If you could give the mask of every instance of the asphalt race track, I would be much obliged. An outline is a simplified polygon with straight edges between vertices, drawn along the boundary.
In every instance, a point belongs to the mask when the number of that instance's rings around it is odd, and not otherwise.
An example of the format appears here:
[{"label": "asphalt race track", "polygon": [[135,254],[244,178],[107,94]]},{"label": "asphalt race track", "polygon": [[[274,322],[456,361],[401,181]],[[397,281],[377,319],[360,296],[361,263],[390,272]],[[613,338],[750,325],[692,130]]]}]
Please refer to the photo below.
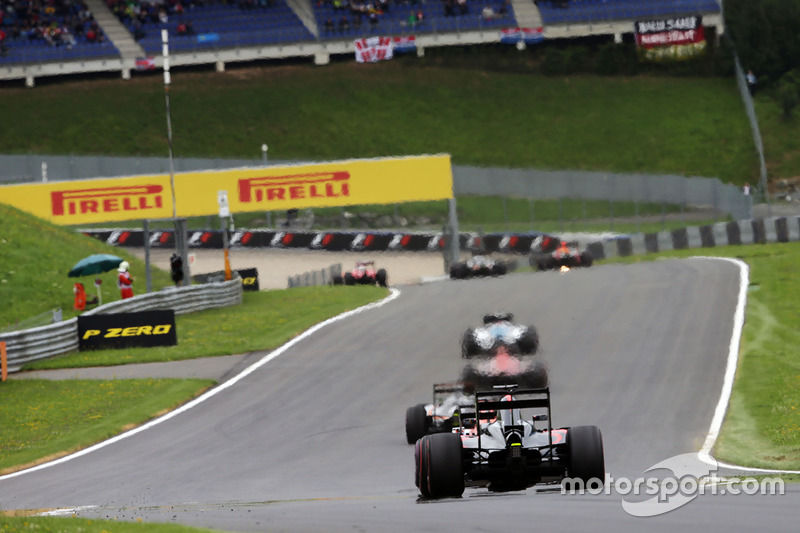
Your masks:
[{"label": "asphalt race track", "polygon": [[604,265],[562,273],[515,274],[499,278],[400,286],[401,296],[379,308],[328,325],[210,399],[162,423],[78,458],[36,471],[0,479],[0,509],[71,509],[80,516],[179,523],[231,531],[486,531],[511,530],[668,531],[683,528],[711,531],[795,531],[800,488],[787,484],[786,495],[704,495],[665,515],[637,519],[623,511],[620,494],[570,495],[532,490],[498,494],[468,488],[463,498],[431,502],[419,500],[414,483],[413,447],[404,442],[405,408],[430,398],[432,382],[454,380],[462,367],[458,342],[465,328],[478,324],[484,311],[508,310],[521,322],[536,324],[541,337],[541,355],[550,368],[554,426],[597,424],[603,431],[607,471],[614,477],[640,478],[650,466],[676,455],[701,449],[722,387],[739,281],[739,269],[728,261],[672,260],[636,265]]}]

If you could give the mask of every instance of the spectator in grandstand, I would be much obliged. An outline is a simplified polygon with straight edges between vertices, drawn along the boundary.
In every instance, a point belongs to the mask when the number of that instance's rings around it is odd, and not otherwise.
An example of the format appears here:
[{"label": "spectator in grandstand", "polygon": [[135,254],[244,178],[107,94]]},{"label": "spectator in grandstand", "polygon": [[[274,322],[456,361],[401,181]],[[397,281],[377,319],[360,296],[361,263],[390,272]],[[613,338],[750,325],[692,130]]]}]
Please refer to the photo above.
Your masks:
[{"label": "spectator in grandstand", "polygon": [[348,18],[344,15],[343,15],[339,21],[339,31],[341,32],[345,32],[349,31],[350,27]]},{"label": "spectator in grandstand", "polygon": [[143,27],[141,21],[137,20],[134,25],[133,36],[136,41],[140,40],[146,36],[146,33]]},{"label": "spectator in grandstand", "polygon": [[328,18],[325,22],[324,27],[325,27],[325,31],[330,33],[334,31],[334,22],[332,18]]},{"label": "spectator in grandstand", "polygon": [[503,17],[507,15],[508,15],[508,5],[510,2],[510,0],[504,0],[499,4],[497,9],[496,12],[499,16]]},{"label": "spectator in grandstand", "polygon": [[458,7],[458,12],[462,15],[466,15],[469,11],[469,7],[467,3],[467,0],[456,0]]},{"label": "spectator in grandstand", "polygon": [[195,35],[195,31],[193,25],[191,21],[185,22],[179,22],[176,29],[177,36],[190,36]]},{"label": "spectator in grandstand", "polygon": [[484,20],[491,20],[495,17],[495,13],[493,8],[487,5],[482,10],[481,14],[481,18]]}]

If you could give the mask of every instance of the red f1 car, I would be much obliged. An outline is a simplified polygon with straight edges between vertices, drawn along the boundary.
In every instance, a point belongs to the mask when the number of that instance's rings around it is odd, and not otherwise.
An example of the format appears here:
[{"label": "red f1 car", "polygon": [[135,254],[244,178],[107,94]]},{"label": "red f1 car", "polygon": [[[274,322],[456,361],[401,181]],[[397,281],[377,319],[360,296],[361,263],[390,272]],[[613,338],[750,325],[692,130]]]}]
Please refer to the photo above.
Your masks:
[{"label": "red f1 car", "polygon": [[355,266],[351,271],[345,272],[339,277],[333,277],[333,285],[354,285],[358,284],[365,285],[377,285],[383,287],[387,287],[388,283],[388,276],[387,271],[383,268],[376,270],[374,265],[374,261],[358,261]]},{"label": "red f1 car", "polygon": [[593,261],[593,257],[588,250],[580,251],[576,244],[561,241],[559,245],[554,251],[548,252],[533,252],[530,258],[530,265],[537,270],[551,270],[563,267],[573,268],[578,267],[588,267],[592,265]]}]

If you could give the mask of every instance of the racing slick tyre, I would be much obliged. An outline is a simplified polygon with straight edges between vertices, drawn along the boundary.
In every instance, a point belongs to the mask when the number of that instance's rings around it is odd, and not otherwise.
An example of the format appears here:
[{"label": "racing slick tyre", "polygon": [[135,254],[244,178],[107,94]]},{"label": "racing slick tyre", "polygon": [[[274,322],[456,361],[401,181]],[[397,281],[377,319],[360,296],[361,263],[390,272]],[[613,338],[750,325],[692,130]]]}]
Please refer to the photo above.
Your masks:
[{"label": "racing slick tyre", "polygon": [[333,285],[342,285],[343,283],[343,276],[341,275],[334,275],[331,281]]},{"label": "racing slick tyre", "polygon": [[415,484],[419,489],[422,496],[426,498],[430,497],[427,480],[428,464],[428,459],[426,454],[422,450],[423,440],[421,439],[415,442]]},{"label": "racing slick tyre", "polygon": [[388,277],[386,269],[379,269],[376,274],[375,278],[378,285],[382,287],[386,288],[388,283]]},{"label": "racing slick tyre", "polygon": [[427,413],[424,404],[418,404],[418,405],[408,408],[406,412],[406,421],[405,425],[406,429],[406,435],[408,444],[413,444],[428,433],[428,428]]},{"label": "racing slick tyre", "polygon": [[590,252],[586,251],[585,251],[580,254],[580,265],[584,267],[589,267],[592,265],[593,261],[593,257]]},{"label": "racing slick tyre", "polygon": [[482,351],[480,347],[477,343],[474,336],[474,330],[470,328],[464,332],[462,338],[462,358],[470,358],[479,355],[481,355]]},{"label": "racing slick tyre", "polygon": [[568,474],[573,478],[581,479],[587,488],[591,482],[591,487],[603,486],[605,477],[604,456],[602,436],[598,426],[576,426],[568,429],[566,437],[569,456]]},{"label": "racing slick tyre", "polygon": [[527,327],[526,331],[519,338],[516,343],[521,354],[529,355],[533,355],[538,351],[539,345],[539,339],[538,332],[533,325]]},{"label": "racing slick tyre", "polygon": [[504,263],[500,262],[496,262],[491,268],[490,275],[495,276],[501,276],[506,274],[508,270],[508,266]]},{"label": "racing slick tyre", "polygon": [[425,495],[421,485],[427,484],[428,497],[433,498],[459,497],[463,494],[465,487],[462,459],[462,444],[460,436],[454,433],[436,433],[422,438],[419,442],[419,449],[421,460],[417,464],[427,466],[427,471],[421,471],[419,478],[421,492]]},{"label": "racing slick tyre", "polygon": [[354,277],[351,272],[347,272],[343,274],[343,280],[345,285],[355,285],[356,281]]},{"label": "racing slick tyre", "polygon": [[516,381],[521,386],[527,388],[533,388],[537,389],[549,387],[549,371],[547,366],[544,362],[536,360],[532,367],[521,373],[516,379],[511,379],[512,382]]},{"label": "racing slick tyre", "polygon": [[450,266],[450,277],[453,279],[463,279],[467,277],[467,270],[466,266],[462,263],[457,263]]}]

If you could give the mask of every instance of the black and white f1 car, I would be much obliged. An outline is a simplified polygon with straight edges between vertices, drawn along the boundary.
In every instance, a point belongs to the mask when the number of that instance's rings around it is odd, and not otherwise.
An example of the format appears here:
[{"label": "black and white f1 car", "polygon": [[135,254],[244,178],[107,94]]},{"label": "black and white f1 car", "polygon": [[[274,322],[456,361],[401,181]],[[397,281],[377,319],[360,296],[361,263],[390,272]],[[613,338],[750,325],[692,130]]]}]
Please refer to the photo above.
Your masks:
[{"label": "black and white f1 car", "polygon": [[483,327],[466,329],[462,337],[462,357],[469,358],[480,355],[488,355],[500,345],[507,346],[512,353],[534,355],[539,349],[539,336],[536,328],[532,325],[527,326],[514,323],[514,315],[510,313],[491,313],[483,316]]},{"label": "black and white f1 car", "polygon": [[499,276],[503,275],[515,269],[517,265],[515,260],[506,261],[498,260],[485,255],[476,255],[467,260],[455,263],[450,266],[449,272],[452,279],[468,279],[474,277]]},{"label": "black and white f1 car", "polygon": [[453,428],[459,426],[458,414],[460,408],[474,405],[474,398],[465,392],[465,386],[459,382],[433,384],[433,402],[428,404],[419,404],[407,409],[405,429],[408,444],[413,444],[420,438],[428,434],[443,432],[451,432]]},{"label": "black and white f1 car", "polygon": [[[578,479],[587,485],[600,486],[604,483],[605,471],[602,435],[596,426],[552,428],[549,389],[517,389],[509,388],[475,392],[475,407],[470,413],[462,409],[460,416],[460,426],[449,433],[438,433],[424,436],[415,443],[415,483],[424,498],[461,497],[466,487],[487,487],[489,491],[502,491],[523,490],[538,484],[557,483],[568,477]],[[523,409],[536,409],[540,413],[527,418],[523,417]],[[539,430],[534,423],[547,421],[547,426]]]},{"label": "black and white f1 car", "polygon": [[537,270],[548,270],[559,269],[563,267],[571,268],[592,266],[593,261],[593,257],[588,250],[581,251],[576,243],[569,243],[565,241],[561,241],[559,245],[555,250],[547,252],[533,251],[530,257],[530,266]]}]

